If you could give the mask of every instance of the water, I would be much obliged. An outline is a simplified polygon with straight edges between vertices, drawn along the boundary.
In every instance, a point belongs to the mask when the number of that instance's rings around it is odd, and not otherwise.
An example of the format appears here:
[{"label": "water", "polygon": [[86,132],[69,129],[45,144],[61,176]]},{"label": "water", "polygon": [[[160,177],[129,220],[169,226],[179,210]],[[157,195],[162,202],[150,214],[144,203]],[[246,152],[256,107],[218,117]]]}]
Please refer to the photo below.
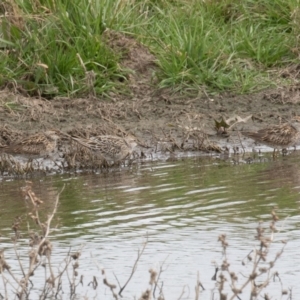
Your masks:
[{"label": "water", "polygon": [[[79,285],[76,290],[81,297],[87,294],[89,298],[113,299],[110,289],[102,283],[103,277],[101,270],[105,270],[108,282],[117,284],[116,276],[122,286],[128,279],[139,251],[148,240],[145,250],[138,263],[137,270],[122,294],[124,299],[137,299],[149,286],[149,269],[162,270],[159,281],[166,299],[177,299],[183,294],[182,299],[195,299],[195,287],[198,273],[205,290],[201,292],[201,299],[211,299],[212,292],[216,296],[215,281],[210,280],[214,273],[216,264],[220,266],[223,260],[221,243],[217,241],[220,234],[226,234],[229,245],[227,249],[227,257],[231,268],[239,277],[237,285],[241,285],[250,273],[252,264],[247,262],[246,255],[259,243],[254,239],[258,222],[262,220],[264,226],[269,227],[271,209],[277,205],[280,220],[277,224],[278,231],[271,246],[268,261],[273,260],[275,256],[283,247],[281,240],[288,240],[283,253],[271,271],[278,271],[284,288],[292,287],[293,299],[298,299],[300,295],[298,280],[300,276],[300,256],[297,250],[300,245],[299,193],[300,189],[300,162],[298,152],[275,161],[265,160],[261,163],[243,164],[239,165],[213,158],[183,158],[176,161],[150,162],[135,165],[128,169],[99,174],[59,175],[32,179],[33,190],[44,202],[40,213],[43,221],[52,210],[57,193],[66,185],[60,199],[59,209],[52,222],[51,240],[53,244],[52,263],[56,272],[64,267],[64,260],[71,247],[71,253],[81,249],[78,272],[83,278],[83,286]],[[21,194],[20,187],[25,186],[25,181],[20,179],[0,181],[0,232],[2,236],[0,247],[5,250],[5,256],[12,269],[21,277],[10,239],[12,235],[11,225],[15,216],[22,216],[21,231],[24,237],[19,244],[19,251],[26,267],[28,229],[36,228],[27,216],[32,207]],[[265,290],[276,299],[280,298],[281,287],[278,279]],[[43,271],[37,272],[36,286],[45,277]],[[99,285],[95,291],[89,284],[93,279],[94,275]],[[249,299],[248,289],[240,297]],[[68,292],[68,281],[64,281],[66,296]],[[3,295],[3,283],[0,279],[0,291]],[[32,292],[33,300],[37,293]],[[240,264],[244,259],[246,266]]]}]

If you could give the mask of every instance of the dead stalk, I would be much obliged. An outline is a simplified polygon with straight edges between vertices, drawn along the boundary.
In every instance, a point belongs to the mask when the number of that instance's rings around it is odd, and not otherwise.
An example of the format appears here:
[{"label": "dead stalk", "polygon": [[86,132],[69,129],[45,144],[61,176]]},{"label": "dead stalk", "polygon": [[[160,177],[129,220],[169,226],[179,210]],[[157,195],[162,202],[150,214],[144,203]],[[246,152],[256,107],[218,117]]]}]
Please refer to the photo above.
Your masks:
[{"label": "dead stalk", "polygon": [[[39,243],[36,249],[32,248],[30,255],[30,263],[29,268],[27,273],[23,279],[18,294],[22,298],[25,293],[27,296],[27,289],[29,281],[30,276],[34,275],[34,270],[41,264],[38,260],[38,256],[46,255],[49,259],[51,251],[51,243],[47,240],[50,230],[51,221],[56,213],[59,201],[59,198],[65,187],[65,184],[59,193],[58,193],[52,213],[48,218],[46,224],[42,224],[39,219],[37,207],[39,204],[35,199],[30,187],[27,187],[27,195],[31,200],[34,206],[34,209],[36,221],[42,230],[44,234]],[[54,276],[51,270],[51,279],[50,283],[54,286],[54,281],[53,283]]]},{"label": "dead stalk", "polygon": [[166,269],[163,269],[163,267],[165,263],[169,256],[169,254],[165,259],[160,266],[156,281],[155,280],[155,285],[153,291],[153,298],[155,298],[155,294],[157,286],[159,289],[160,296],[162,294],[163,294],[162,288],[163,284],[160,288],[158,285],[159,280],[161,275]]},{"label": "dead stalk", "polygon": [[[228,245],[225,234],[220,235],[219,237],[223,250],[223,261],[221,267],[221,273],[218,277],[218,290],[220,299],[227,299],[232,300],[236,298],[241,299],[239,296],[249,284],[251,288],[250,300],[257,299],[262,292],[269,285],[271,281],[278,273],[276,272],[272,272],[273,267],[284,251],[285,246],[285,242],[280,251],[276,254],[274,259],[272,260],[267,259],[269,253],[269,249],[274,239],[274,234],[277,230],[275,224],[279,219],[277,216],[275,209],[272,209],[272,220],[270,226],[270,232],[269,236],[265,234],[265,229],[260,222],[257,231],[256,239],[260,242],[259,247],[250,252],[247,256],[248,261],[252,263],[252,269],[250,273],[242,284],[238,287],[238,275],[230,269],[230,265],[227,256],[227,249]],[[225,295],[224,291],[225,289],[225,285],[229,285],[232,295]],[[256,280],[259,278],[262,282],[257,285]],[[288,292],[282,288],[282,294],[287,294]],[[265,299],[269,299],[267,294],[264,295]],[[245,263],[243,258],[243,260],[243,266]],[[268,261],[267,265],[264,263]],[[266,277],[262,280],[263,276]],[[253,258],[251,255],[253,252]]]},{"label": "dead stalk", "polygon": [[138,250],[138,253],[137,258],[134,264],[130,275],[127,281],[126,282],[120,290],[118,294],[120,297],[123,291],[126,287],[130,281],[134,274],[136,270],[137,266],[138,263],[145,249],[148,242],[148,236],[147,238],[143,245],[141,250]]}]

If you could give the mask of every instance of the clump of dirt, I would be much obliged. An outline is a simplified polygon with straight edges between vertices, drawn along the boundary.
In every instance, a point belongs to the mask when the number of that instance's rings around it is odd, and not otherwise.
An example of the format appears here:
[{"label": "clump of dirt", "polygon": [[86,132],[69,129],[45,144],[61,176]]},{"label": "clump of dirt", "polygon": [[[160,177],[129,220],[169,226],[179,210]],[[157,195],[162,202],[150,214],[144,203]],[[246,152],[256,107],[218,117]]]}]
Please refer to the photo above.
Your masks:
[{"label": "clump of dirt", "polygon": [[[110,47],[121,56],[121,67],[129,71],[129,75],[127,77],[129,90],[131,94],[131,100],[144,100],[150,98],[154,90],[153,74],[157,68],[155,62],[156,58],[146,47],[132,37],[123,34],[119,32],[113,30],[107,29],[104,33],[104,39],[108,45]],[[124,99],[119,99],[118,95],[116,95],[116,100],[122,100]]]}]

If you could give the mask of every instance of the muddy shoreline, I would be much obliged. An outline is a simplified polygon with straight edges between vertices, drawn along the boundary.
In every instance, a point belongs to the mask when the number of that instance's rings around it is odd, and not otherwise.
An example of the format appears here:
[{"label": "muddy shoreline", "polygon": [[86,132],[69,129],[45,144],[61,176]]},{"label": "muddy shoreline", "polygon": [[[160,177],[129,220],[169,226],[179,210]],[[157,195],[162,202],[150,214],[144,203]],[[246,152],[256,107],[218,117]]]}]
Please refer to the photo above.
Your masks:
[{"label": "muddy shoreline", "polygon": [[[50,100],[31,98],[5,90],[0,92],[0,143],[6,145],[20,138],[41,131],[54,128],[67,132],[80,132],[93,135],[110,134],[124,135],[129,132],[135,135],[149,146],[154,147],[157,141],[172,142],[180,145],[185,137],[203,133],[207,134],[209,139],[224,146],[228,142],[228,147],[232,147],[235,141],[230,138],[236,138],[236,132],[240,130],[256,130],[272,124],[279,124],[290,120],[292,116],[300,115],[300,106],[298,102],[285,101],[282,97],[283,92],[276,89],[249,95],[223,95],[190,97],[167,93],[166,91],[155,91],[151,97],[141,98],[124,98],[114,102],[107,99],[87,98],[83,99],[57,98]],[[214,121],[229,120],[233,123],[240,118],[244,119],[253,116],[245,122],[239,122],[228,131],[226,136],[217,132]],[[3,133],[5,125],[16,131],[16,135],[8,137]]]},{"label": "muddy shoreline", "polygon": [[[140,141],[152,151],[172,152],[199,151],[209,152],[213,151],[222,152],[226,147],[230,149],[241,145],[245,139],[238,134],[239,130],[253,131],[273,124],[278,124],[288,121],[294,116],[300,115],[300,88],[295,86],[276,88],[249,95],[233,95],[228,93],[209,95],[203,89],[196,93],[175,93],[169,90],[158,90],[152,77],[156,68],[154,56],[142,45],[131,38],[120,36],[122,47],[127,47],[129,51],[123,59],[123,66],[133,71],[126,84],[129,92],[125,95],[117,91],[111,92],[106,98],[99,98],[89,95],[83,98],[66,98],[58,97],[48,100],[37,97],[30,97],[19,91],[5,90],[0,91],[0,144],[4,146],[12,143],[25,136],[50,129],[58,129],[64,132],[86,137],[96,135],[109,134],[123,136],[130,133],[138,137]],[[231,124],[236,123],[231,129],[224,132],[217,131],[215,121],[231,120]],[[111,48],[116,47],[121,44],[112,39]],[[245,141],[246,145],[251,147],[252,142]]]}]

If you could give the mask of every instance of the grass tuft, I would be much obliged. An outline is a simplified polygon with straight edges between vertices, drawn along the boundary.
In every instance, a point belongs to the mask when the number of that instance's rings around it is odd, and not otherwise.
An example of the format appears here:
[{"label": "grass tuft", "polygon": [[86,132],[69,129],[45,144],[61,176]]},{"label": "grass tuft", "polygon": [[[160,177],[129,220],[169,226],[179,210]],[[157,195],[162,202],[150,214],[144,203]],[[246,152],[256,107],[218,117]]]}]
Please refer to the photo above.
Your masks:
[{"label": "grass tuft", "polygon": [[[48,0],[3,1],[0,5],[0,83],[2,87],[12,84],[19,90],[32,95],[39,95],[51,97],[57,95],[80,96],[89,93],[90,89],[86,84],[87,72],[93,71],[95,75],[93,91],[98,95],[102,95],[117,87],[122,91],[128,70],[122,67],[120,55],[112,50],[106,43],[103,34],[106,28],[129,34],[135,37],[149,47],[157,59],[158,68],[156,75],[159,80],[158,87],[167,87],[182,90],[187,88],[197,90],[204,88],[214,93],[227,90],[237,93],[253,92],[272,86],[275,82],[282,85],[291,83],[281,78],[279,70],[299,61],[298,43],[299,39],[300,11],[296,0],[263,0],[258,2],[253,0],[208,0],[204,1],[170,0],[116,0],[95,1],[81,0],[54,1]],[[82,60],[84,68],[78,58],[78,54]]]}]

